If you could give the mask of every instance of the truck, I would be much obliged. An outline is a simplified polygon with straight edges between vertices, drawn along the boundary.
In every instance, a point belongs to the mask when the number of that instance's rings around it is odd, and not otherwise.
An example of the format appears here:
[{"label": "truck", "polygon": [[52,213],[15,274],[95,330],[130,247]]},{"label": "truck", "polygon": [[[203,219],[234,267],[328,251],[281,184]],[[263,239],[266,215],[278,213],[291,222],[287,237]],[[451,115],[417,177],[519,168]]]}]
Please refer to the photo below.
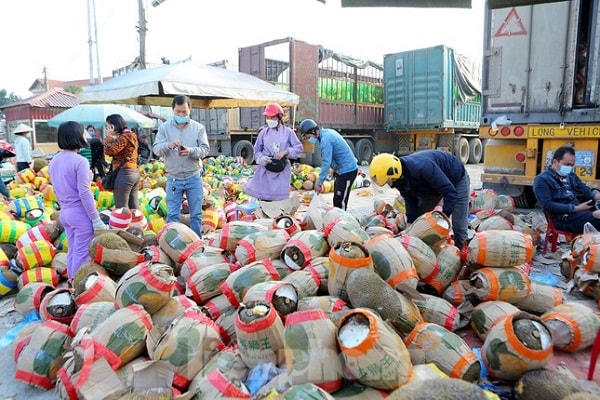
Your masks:
[{"label": "truck", "polygon": [[397,154],[402,155],[425,149],[439,149],[451,152],[464,164],[471,163],[477,164],[482,160],[483,145],[479,137],[479,121],[481,114],[481,76],[480,63],[444,45],[384,55],[384,111],[385,121],[384,128],[389,132],[394,132],[398,139]]},{"label": "truck", "polygon": [[[481,161],[482,145],[478,138],[478,130],[480,114],[478,66],[444,46],[386,55],[383,64],[371,61],[364,61],[334,52],[323,47],[288,37],[245,47],[239,48],[239,71],[253,75],[299,95],[300,102],[296,109],[289,110],[290,124],[294,126],[307,117],[315,120],[319,125],[337,130],[353,150],[360,164],[368,165],[375,153],[388,152],[402,155],[427,148],[439,148],[455,153],[463,163]],[[222,129],[214,134],[207,128],[213,153],[240,156],[251,162],[253,153],[252,147],[259,128],[265,123],[261,108],[241,108],[234,117],[214,114],[205,124],[209,128],[212,122],[223,121]],[[314,165],[320,165],[320,153],[317,145],[307,144],[301,162]],[[208,110],[204,113],[215,113],[219,110]]]},{"label": "truck", "polygon": [[600,168],[598,161],[600,130],[600,62],[599,0],[572,0],[542,4],[486,9],[484,28],[484,49],[482,69],[482,114],[480,124],[480,137],[487,141],[481,180],[483,188],[512,196],[517,207],[530,208],[535,206],[536,200],[532,187],[534,178],[550,164],[553,152],[559,146],[572,145],[576,152],[575,173],[592,188],[600,188]]}]

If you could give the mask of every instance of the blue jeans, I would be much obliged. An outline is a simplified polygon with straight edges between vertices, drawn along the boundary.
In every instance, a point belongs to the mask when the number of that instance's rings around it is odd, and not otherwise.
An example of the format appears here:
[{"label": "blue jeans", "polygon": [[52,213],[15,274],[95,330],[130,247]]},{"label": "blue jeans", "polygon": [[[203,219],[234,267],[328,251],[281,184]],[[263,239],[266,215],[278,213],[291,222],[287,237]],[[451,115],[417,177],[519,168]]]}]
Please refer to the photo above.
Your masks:
[{"label": "blue jeans", "polygon": [[202,231],[201,226],[202,218],[203,186],[202,175],[199,173],[190,177],[181,179],[169,177],[167,181],[166,190],[167,215],[166,222],[180,222],[180,214],[184,193],[187,199],[190,215],[190,228],[200,237],[202,237]]},{"label": "blue jeans", "polygon": [[[455,245],[462,250],[462,246],[468,237],[468,220],[469,212],[470,190],[470,178],[467,171],[465,171],[465,176],[455,186],[457,193],[457,201],[451,216]],[[427,196],[419,200],[419,216],[434,209],[438,204],[442,198],[441,196]]]}]

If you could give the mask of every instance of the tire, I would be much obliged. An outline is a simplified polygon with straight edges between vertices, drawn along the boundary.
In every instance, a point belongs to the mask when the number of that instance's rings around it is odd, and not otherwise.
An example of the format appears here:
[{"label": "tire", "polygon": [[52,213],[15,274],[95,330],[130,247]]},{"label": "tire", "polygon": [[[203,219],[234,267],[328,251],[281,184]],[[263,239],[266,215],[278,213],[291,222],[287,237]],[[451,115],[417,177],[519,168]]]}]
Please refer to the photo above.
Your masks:
[{"label": "tire", "polygon": [[463,137],[461,137],[455,140],[456,147],[455,145],[454,155],[460,160],[463,165],[468,163],[469,155],[469,143],[467,139]]},{"label": "tire", "polygon": [[233,157],[242,157],[245,161],[248,166],[253,162],[253,146],[251,142],[246,140],[239,140],[233,145],[232,154]]},{"label": "tire", "polygon": [[485,160],[485,155],[486,147],[490,139],[483,139],[482,141],[481,139],[482,145],[482,154],[480,162],[483,163]]},{"label": "tire", "polygon": [[356,155],[355,147],[353,141],[349,139],[345,139],[346,142],[349,146],[353,154]]},{"label": "tire", "polygon": [[515,208],[523,208],[530,209],[535,207],[537,200],[533,191],[532,187],[525,186],[522,193],[518,196],[513,198],[515,202]]},{"label": "tire", "polygon": [[370,163],[373,157],[374,150],[373,147],[373,143],[368,139],[361,139],[357,141],[355,148],[356,156],[358,160],[359,165],[362,165],[364,161],[368,164]]},{"label": "tire", "polygon": [[319,166],[321,166],[322,162],[322,157],[321,153],[320,144],[316,143],[315,146],[314,151],[312,155],[312,165],[316,167]]},{"label": "tire", "polygon": [[482,156],[482,143],[480,139],[478,138],[471,138],[473,139],[469,139],[469,152],[468,163],[471,164],[476,164],[480,163]]}]

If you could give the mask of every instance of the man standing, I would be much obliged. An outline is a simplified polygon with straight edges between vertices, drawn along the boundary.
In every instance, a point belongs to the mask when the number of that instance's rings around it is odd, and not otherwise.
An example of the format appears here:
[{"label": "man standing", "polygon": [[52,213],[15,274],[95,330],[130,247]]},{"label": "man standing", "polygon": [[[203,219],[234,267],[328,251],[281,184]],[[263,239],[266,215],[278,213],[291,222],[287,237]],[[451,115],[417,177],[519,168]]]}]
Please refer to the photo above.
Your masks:
[{"label": "man standing", "polygon": [[399,158],[391,154],[383,153],[374,157],[370,165],[370,177],[379,187],[387,184],[398,190],[405,201],[407,222],[412,223],[419,216],[434,209],[443,198],[442,212],[447,216],[451,216],[455,245],[461,250],[467,238],[467,234],[470,192],[470,181],[468,173],[460,161],[452,154],[438,150],[424,150]]},{"label": "man standing", "polygon": [[328,176],[330,168],[334,169],[335,182],[334,187],[333,205],[344,210],[347,209],[348,201],[352,185],[358,173],[358,162],[348,144],[345,140],[337,131],[318,127],[315,121],[311,119],[305,119],[300,123],[299,128],[302,139],[308,138],[309,142],[320,144],[322,160],[321,171],[314,187],[315,193],[319,194],[323,191],[322,184]]},{"label": "man standing", "polygon": [[591,223],[596,229],[600,231],[600,210],[596,210],[595,201],[600,200],[600,192],[585,185],[577,175],[572,172],[575,164],[575,150],[571,147],[563,146],[554,151],[550,166],[534,179],[533,188],[536,198],[543,210],[549,214],[556,228],[570,232],[582,233],[586,222]]},{"label": "man standing", "polygon": [[202,238],[201,222],[202,218],[203,189],[202,172],[202,158],[209,154],[209,145],[205,128],[202,124],[190,119],[191,101],[189,97],[180,95],[173,98],[172,105],[174,115],[172,119],[162,124],[158,130],[153,147],[153,152],[163,159],[167,175],[166,200],[168,209],[166,222],[179,222],[184,193],[187,199],[190,213],[190,228]]}]

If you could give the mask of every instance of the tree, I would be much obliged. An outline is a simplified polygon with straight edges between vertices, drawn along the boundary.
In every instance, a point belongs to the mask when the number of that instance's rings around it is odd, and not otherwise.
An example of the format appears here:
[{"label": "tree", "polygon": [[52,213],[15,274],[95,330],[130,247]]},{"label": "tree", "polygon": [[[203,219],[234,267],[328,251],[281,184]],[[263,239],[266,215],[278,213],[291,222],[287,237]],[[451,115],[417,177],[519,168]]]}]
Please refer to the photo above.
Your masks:
[{"label": "tree", "polygon": [[0,89],[0,105],[1,105],[12,103],[18,101],[22,99],[18,96],[13,92],[12,91],[9,95],[6,89]]},{"label": "tree", "polygon": [[71,85],[63,88],[63,90],[69,93],[76,94],[77,94],[83,91],[83,88],[79,86]]}]

